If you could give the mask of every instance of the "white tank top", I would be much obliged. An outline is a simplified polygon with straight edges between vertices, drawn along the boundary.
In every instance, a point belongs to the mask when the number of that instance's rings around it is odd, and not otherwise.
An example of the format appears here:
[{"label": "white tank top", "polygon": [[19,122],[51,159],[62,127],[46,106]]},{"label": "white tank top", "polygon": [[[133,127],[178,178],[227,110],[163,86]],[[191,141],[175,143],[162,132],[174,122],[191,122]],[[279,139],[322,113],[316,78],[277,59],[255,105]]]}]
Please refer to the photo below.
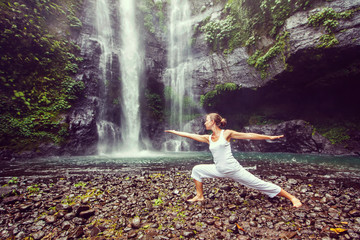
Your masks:
[{"label": "white tank top", "polygon": [[224,130],[221,130],[220,136],[219,139],[215,142],[213,142],[211,138],[212,134],[210,135],[209,140],[209,148],[212,153],[214,161],[215,164],[218,171],[222,173],[227,173],[239,170],[241,166],[235,158],[233,157],[230,144],[223,136]]}]

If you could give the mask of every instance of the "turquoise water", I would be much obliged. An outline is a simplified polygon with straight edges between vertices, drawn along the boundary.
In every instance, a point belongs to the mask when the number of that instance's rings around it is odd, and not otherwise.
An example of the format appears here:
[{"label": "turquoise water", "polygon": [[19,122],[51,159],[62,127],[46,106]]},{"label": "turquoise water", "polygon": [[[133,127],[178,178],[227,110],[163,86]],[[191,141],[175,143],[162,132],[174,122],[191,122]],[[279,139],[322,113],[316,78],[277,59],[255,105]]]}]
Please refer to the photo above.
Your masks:
[{"label": "turquoise water", "polygon": [[[212,157],[210,152],[141,152],[136,154],[124,154],[120,153],[109,155],[91,156],[53,157],[33,159],[27,159],[0,162],[0,177],[30,175],[51,175],[79,173],[100,171],[105,172],[124,171],[159,170],[167,170],[172,168],[185,169],[191,169],[195,164],[212,163]],[[318,165],[340,170],[351,170],[360,171],[360,157],[356,156],[335,156],[282,153],[265,153],[247,152],[245,153],[234,153],[235,158],[245,167],[253,167],[260,163],[270,162],[273,163],[287,163],[300,164],[304,166],[311,165]]]}]

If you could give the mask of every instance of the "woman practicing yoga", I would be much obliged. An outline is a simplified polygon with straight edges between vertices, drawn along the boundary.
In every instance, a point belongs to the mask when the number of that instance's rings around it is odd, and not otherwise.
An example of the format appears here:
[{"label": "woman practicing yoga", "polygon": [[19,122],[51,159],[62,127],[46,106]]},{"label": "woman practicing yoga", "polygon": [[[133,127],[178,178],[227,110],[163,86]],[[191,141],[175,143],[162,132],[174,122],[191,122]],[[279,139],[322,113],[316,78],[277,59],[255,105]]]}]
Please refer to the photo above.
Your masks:
[{"label": "woman practicing yoga", "polygon": [[194,179],[196,190],[196,196],[188,201],[191,202],[200,201],[204,200],[202,178],[230,178],[250,188],[256,189],[272,198],[276,196],[284,197],[290,200],[295,208],[302,206],[301,201],[278,186],[272,183],[266,182],[258,178],[243,168],[233,156],[231,151],[230,142],[231,139],[269,140],[274,140],[283,137],[283,135],[277,136],[270,136],[253,133],[247,133],[237,132],[233,130],[224,130],[220,128],[226,126],[226,120],[216,113],[211,113],[207,115],[205,124],[206,130],[212,130],[212,135],[201,135],[184,132],[180,132],[173,130],[167,130],[164,132],[172,133],[179,136],[189,138],[201,142],[208,143],[215,164],[204,164],[198,165],[193,168],[191,177]]}]

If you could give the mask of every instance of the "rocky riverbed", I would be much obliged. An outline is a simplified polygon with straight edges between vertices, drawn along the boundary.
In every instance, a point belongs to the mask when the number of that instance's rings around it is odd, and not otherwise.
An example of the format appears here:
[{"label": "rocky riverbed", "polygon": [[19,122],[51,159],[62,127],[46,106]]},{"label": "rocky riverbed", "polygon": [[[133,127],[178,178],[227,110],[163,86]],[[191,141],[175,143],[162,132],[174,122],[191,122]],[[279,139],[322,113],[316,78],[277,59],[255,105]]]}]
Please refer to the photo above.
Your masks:
[{"label": "rocky riverbed", "polygon": [[257,163],[255,168],[249,170],[263,179],[276,183],[302,200],[305,205],[295,210],[285,198],[270,198],[254,190],[248,189],[228,179],[209,179],[204,182],[205,201],[190,204],[185,201],[194,194],[194,188],[189,169],[173,168],[166,170],[135,170],[128,172],[118,170],[103,172],[85,172],[81,174],[60,174],[46,177],[32,176],[2,179],[0,211],[0,239],[7,239],[360,239],[360,189],[359,185],[360,175],[358,170],[344,170],[315,165]]}]

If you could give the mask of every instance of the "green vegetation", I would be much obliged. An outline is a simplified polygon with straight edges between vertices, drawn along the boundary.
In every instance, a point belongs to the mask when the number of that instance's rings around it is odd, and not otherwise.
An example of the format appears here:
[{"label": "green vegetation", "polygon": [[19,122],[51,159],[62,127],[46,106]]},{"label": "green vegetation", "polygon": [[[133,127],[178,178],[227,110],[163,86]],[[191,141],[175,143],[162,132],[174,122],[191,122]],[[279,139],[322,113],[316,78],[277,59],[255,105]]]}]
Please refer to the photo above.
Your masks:
[{"label": "green vegetation", "polygon": [[[205,33],[205,38],[211,48],[215,52],[221,52],[225,54],[231,53],[236,48],[242,46],[246,47],[251,56],[248,61],[249,65],[254,66],[257,70],[261,72],[261,78],[266,78],[270,60],[281,54],[283,58],[285,68],[288,68],[286,61],[286,44],[289,34],[279,31],[284,24],[286,19],[297,11],[309,9],[313,3],[322,0],[241,0],[228,0],[220,18],[215,20],[210,20],[210,17],[204,20],[198,30]],[[263,40],[264,38],[268,44],[264,44]]]},{"label": "green vegetation", "polygon": [[75,81],[73,76],[78,71],[78,65],[82,60],[79,56],[79,48],[64,36],[58,36],[57,26],[62,29],[68,26],[69,32],[80,28],[82,24],[75,14],[77,10],[81,5],[83,1],[67,0],[50,1],[46,0],[22,0],[14,1],[6,0],[0,2],[0,26],[1,30],[0,51],[2,52],[0,64],[0,80],[1,84],[0,95],[0,107],[2,111],[0,118],[0,146],[10,148],[14,150],[20,150],[25,146],[32,148],[42,142],[46,141],[60,144],[66,139],[68,126],[64,121],[61,114],[71,108],[72,104],[81,94],[85,84],[80,81]]},{"label": "green vegetation", "polygon": [[253,66],[261,72],[261,78],[265,78],[267,75],[266,71],[269,66],[268,62],[273,58],[281,54],[283,55],[283,59],[284,63],[286,62],[285,51],[289,34],[288,32],[285,32],[280,35],[278,35],[277,40],[277,41],[274,46],[273,46],[264,54],[262,54],[262,51],[258,50],[247,60],[248,64]]},{"label": "green vegetation", "polygon": [[79,181],[81,182],[79,182],[75,184],[74,183],[74,187],[78,188],[79,187],[83,188],[84,187],[88,184],[83,182]]},{"label": "green vegetation", "polygon": [[[143,0],[138,2],[138,7],[140,10],[144,15],[144,25],[145,27],[149,32],[154,34],[157,30],[161,31],[166,32],[166,18],[164,14],[165,8],[167,3],[164,1]],[[159,29],[155,29],[157,25]]]},{"label": "green vegetation", "polygon": [[353,13],[360,10],[360,8],[355,9],[342,12],[336,12],[334,9],[330,8],[323,8],[322,10],[312,15],[308,18],[308,23],[312,26],[317,28],[321,26],[325,28],[326,34],[322,35],[320,38],[320,44],[316,47],[321,48],[328,48],[333,46],[339,44],[339,42],[336,38],[334,32],[335,28],[339,25],[339,20],[344,19],[342,20],[350,19],[353,15]]},{"label": "green vegetation", "polygon": [[344,127],[338,127],[331,129],[323,135],[330,140],[332,144],[340,144],[344,142],[345,141],[350,139],[350,137],[347,132],[348,132],[348,129]]},{"label": "green vegetation", "polygon": [[228,0],[220,19],[210,21],[208,18],[203,21],[199,30],[205,33],[206,39],[213,51],[222,51],[225,53],[230,53],[236,48],[242,46],[248,46],[253,52],[253,48],[262,48],[261,43],[261,36],[268,36],[271,38],[276,38],[286,19],[298,10],[303,10],[309,8],[311,4],[319,0],[248,0]]},{"label": "green vegetation", "polygon": [[81,187],[87,192],[84,194],[80,194],[76,196],[72,194],[68,196],[65,197],[61,202],[62,204],[73,205],[80,202],[85,199],[90,198],[96,197],[102,195],[104,192],[99,189],[93,188],[90,189],[85,187],[85,185]]},{"label": "green vegetation", "polygon": [[333,124],[320,125],[316,125],[318,126],[314,127],[315,131],[318,131],[321,135],[325,137],[333,144],[343,144],[348,140],[350,140],[350,136],[348,134],[351,129],[356,129],[356,127],[351,124],[349,126],[349,123],[344,123],[344,125],[340,126],[335,123],[331,123]]},{"label": "green vegetation", "polygon": [[230,92],[235,91],[241,89],[241,86],[239,86],[234,83],[224,83],[226,84],[222,84],[216,85],[214,90],[208,92],[204,95],[201,96],[200,101],[202,106],[205,106],[210,107],[215,104],[216,104],[216,98],[217,96],[225,93],[226,92]]},{"label": "green vegetation", "polygon": [[308,23],[314,27],[324,26],[326,31],[331,34],[333,31],[339,24],[338,20],[343,19],[349,19],[352,17],[353,13],[359,10],[359,9],[350,10],[343,12],[337,13],[334,9],[330,8],[325,8],[320,11],[312,15],[308,18]]},{"label": "green vegetation", "polygon": [[37,193],[41,190],[40,189],[38,185],[39,184],[34,184],[36,185],[29,186],[27,189],[27,190],[30,194]]},{"label": "green vegetation", "polygon": [[154,204],[152,205],[156,206],[159,206],[163,204],[163,201],[160,196],[159,198],[154,200]]},{"label": "green vegetation", "polygon": [[8,181],[8,184],[17,184],[18,182],[18,177],[13,177],[12,179]]},{"label": "green vegetation", "polygon": [[147,109],[149,109],[150,114],[153,119],[155,119],[160,122],[164,120],[164,103],[162,97],[158,94],[151,92],[149,91],[151,90],[146,90],[145,93],[146,102],[147,106]]},{"label": "green vegetation", "polygon": [[239,31],[238,33],[239,28],[234,17],[229,15],[224,19],[220,20],[208,21],[205,25],[200,28],[200,32],[201,31],[205,33],[205,40],[211,45],[214,52],[218,50],[224,50],[225,53],[229,53],[233,51],[233,49],[238,45]]}]

